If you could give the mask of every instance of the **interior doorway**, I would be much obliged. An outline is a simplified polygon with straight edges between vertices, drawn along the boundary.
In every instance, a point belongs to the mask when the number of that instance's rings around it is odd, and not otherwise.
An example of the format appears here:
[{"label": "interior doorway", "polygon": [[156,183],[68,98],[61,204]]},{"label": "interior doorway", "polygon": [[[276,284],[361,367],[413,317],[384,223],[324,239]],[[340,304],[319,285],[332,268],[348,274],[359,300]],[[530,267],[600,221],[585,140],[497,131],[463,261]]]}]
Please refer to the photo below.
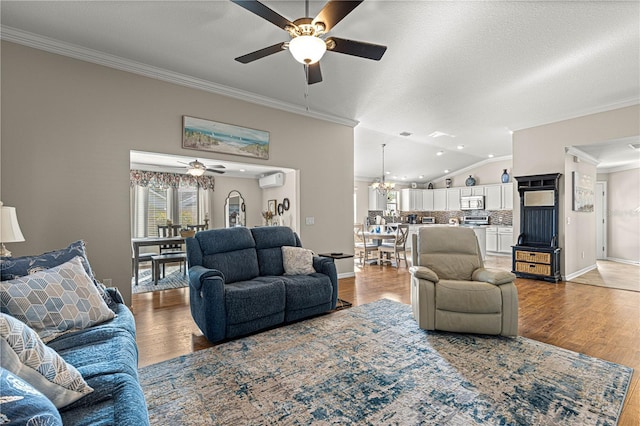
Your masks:
[{"label": "interior doorway", "polygon": [[596,227],[596,249],[595,251],[597,260],[602,260],[607,259],[607,201],[606,203],[607,197],[607,181],[597,181],[595,187],[595,205]]}]

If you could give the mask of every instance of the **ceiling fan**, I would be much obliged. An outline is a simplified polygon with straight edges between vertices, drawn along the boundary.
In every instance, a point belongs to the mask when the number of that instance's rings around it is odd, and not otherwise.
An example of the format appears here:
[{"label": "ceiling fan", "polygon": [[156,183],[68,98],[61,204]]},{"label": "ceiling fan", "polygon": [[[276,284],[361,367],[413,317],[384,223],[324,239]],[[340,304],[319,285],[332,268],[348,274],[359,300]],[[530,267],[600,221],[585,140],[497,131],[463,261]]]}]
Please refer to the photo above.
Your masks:
[{"label": "ceiling fan", "polygon": [[222,174],[226,173],[221,170],[216,169],[223,169],[226,167],[222,165],[207,166],[196,159],[192,162],[186,163],[179,161],[179,163],[187,165],[187,174],[194,176],[202,176],[206,172],[212,172]]},{"label": "ceiling fan", "polygon": [[290,41],[276,44],[236,58],[235,60],[245,64],[281,51],[288,49],[297,61],[303,64],[308,85],[323,81],[319,61],[327,50],[344,54],[375,60],[380,60],[387,49],[385,46],[334,37],[323,38],[328,32],[363,1],[329,0],[320,12],[315,18],[308,17],[309,13],[309,0],[305,1],[306,17],[300,18],[292,22],[282,16],[257,0],[231,0],[232,2],[261,17],[288,32],[291,37]]}]

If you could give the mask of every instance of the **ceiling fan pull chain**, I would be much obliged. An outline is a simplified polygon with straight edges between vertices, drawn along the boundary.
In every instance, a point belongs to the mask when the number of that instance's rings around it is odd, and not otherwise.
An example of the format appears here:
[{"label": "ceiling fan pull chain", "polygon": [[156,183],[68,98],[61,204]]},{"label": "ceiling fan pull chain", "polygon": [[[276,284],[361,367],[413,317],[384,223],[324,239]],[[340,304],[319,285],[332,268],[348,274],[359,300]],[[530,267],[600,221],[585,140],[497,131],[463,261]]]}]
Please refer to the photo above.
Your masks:
[{"label": "ceiling fan pull chain", "polygon": [[305,64],[305,72],[306,76],[305,81],[305,90],[304,94],[305,102],[306,112],[309,112],[309,83],[308,85],[309,77],[309,66]]}]

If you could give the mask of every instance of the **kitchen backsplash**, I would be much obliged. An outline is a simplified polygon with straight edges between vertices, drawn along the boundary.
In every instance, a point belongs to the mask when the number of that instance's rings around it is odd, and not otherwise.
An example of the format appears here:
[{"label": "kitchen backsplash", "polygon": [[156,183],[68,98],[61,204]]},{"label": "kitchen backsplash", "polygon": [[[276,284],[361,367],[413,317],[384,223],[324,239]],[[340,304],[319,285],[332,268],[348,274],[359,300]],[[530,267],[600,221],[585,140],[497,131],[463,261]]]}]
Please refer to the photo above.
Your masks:
[{"label": "kitchen backsplash", "polygon": [[374,224],[377,216],[383,216],[387,223],[396,222],[408,223],[408,215],[415,214],[417,218],[417,223],[421,223],[421,217],[435,217],[436,224],[448,224],[450,218],[456,218],[460,219],[464,216],[469,216],[488,215],[490,225],[502,225],[511,226],[513,223],[511,210],[485,211],[486,210],[462,211],[438,211],[428,212],[422,211],[410,212],[402,212],[400,216],[384,216],[382,210],[368,210],[369,223]]}]

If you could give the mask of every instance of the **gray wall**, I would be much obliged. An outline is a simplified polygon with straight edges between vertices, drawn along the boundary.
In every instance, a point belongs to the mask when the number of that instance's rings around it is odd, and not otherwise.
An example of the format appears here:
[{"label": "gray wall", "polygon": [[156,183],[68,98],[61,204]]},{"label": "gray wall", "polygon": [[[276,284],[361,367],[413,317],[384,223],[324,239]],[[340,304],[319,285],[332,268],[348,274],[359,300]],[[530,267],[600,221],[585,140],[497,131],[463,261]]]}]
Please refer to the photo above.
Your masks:
[{"label": "gray wall", "polygon": [[[565,147],[598,144],[608,141],[640,135],[640,105],[636,105],[540,126],[513,132],[513,176],[520,176],[553,173],[563,173],[560,184],[559,229],[559,246],[563,248],[561,252],[561,271],[563,276],[568,276],[580,270],[583,264],[595,264],[595,253],[589,258],[582,259],[580,247],[595,247],[595,236],[590,232],[581,232],[584,227],[591,227],[595,213],[580,213],[571,211],[572,195],[570,190],[572,166],[568,166],[572,162],[565,152]],[[514,229],[519,229],[519,205],[514,202]],[[635,234],[628,237],[639,239],[640,235]],[[595,183],[595,170],[593,175]]]},{"label": "gray wall", "polygon": [[[1,60],[1,123],[0,196],[5,205],[16,207],[26,242],[11,244],[9,248],[16,256],[58,249],[78,239],[86,240],[90,260],[98,278],[111,278],[129,304],[130,298],[129,150],[136,150],[193,156],[194,151],[181,149],[182,114],[270,131],[270,157],[269,161],[219,154],[199,154],[199,158],[259,163],[299,170],[300,235],[306,246],[315,251],[348,251],[352,250],[353,186],[353,129],[347,126],[327,122],[140,76],[2,41]],[[340,273],[353,271],[352,262],[338,265]],[[304,217],[315,217],[315,226],[304,225]],[[220,185],[216,196],[227,195]]]}]

